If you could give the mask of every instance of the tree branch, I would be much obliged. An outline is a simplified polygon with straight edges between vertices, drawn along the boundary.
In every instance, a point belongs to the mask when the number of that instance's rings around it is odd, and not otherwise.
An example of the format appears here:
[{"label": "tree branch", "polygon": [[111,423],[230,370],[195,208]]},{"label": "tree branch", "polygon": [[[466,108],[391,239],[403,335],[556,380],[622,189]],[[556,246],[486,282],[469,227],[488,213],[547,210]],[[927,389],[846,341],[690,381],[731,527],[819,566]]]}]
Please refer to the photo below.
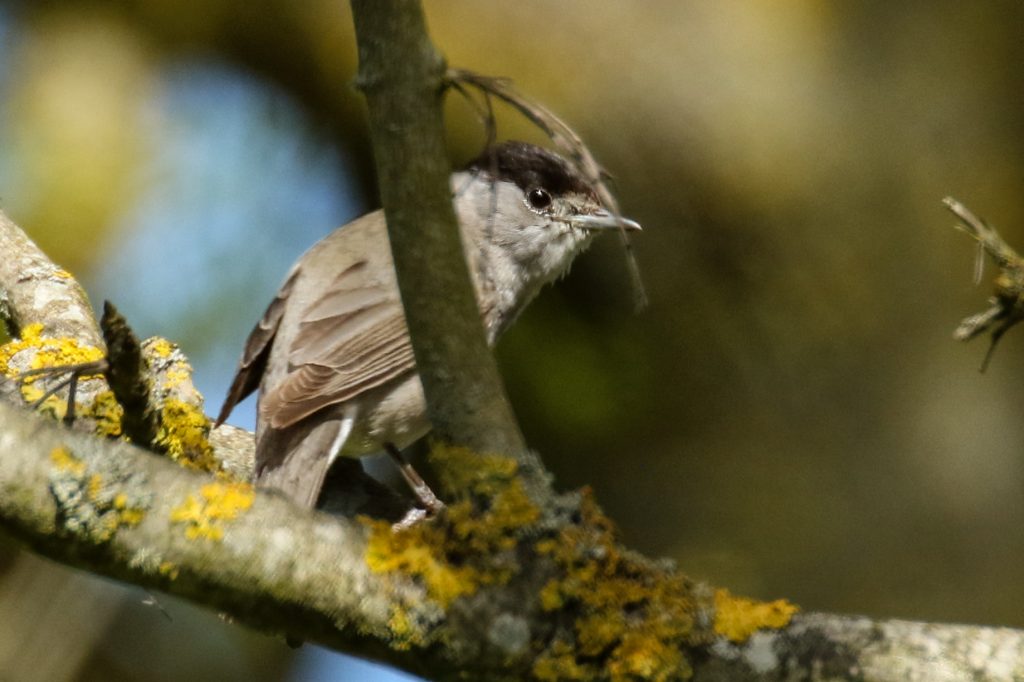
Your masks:
[{"label": "tree branch", "polygon": [[43,324],[42,333],[51,337],[65,337],[73,339],[81,345],[104,349],[103,340],[97,323],[91,311],[86,294],[70,273],[54,264],[8,216],[0,211],[0,297],[0,317],[7,325],[12,336],[17,336],[24,327],[32,323]]},{"label": "tree branch", "polygon": [[45,556],[117,579],[179,595],[220,610],[250,626],[312,640],[340,649],[384,659],[395,658],[387,645],[390,600],[421,598],[422,590],[411,584],[373,575],[361,557],[366,547],[368,530],[356,521],[340,521],[325,515],[303,513],[280,496],[256,492],[247,484],[217,481],[132,446],[71,432],[0,402],[0,521],[5,529]]},{"label": "tree branch", "polygon": [[[542,609],[538,566],[549,560],[542,554],[529,558],[505,584],[486,586],[442,604],[427,572],[384,570],[372,560],[383,545],[394,548],[390,531],[372,522],[341,519],[301,510],[280,497],[237,484],[218,482],[131,446],[77,434],[0,402],[0,525],[47,557],[120,580],[174,594],[224,612],[240,623],[386,662],[433,679],[558,679],[576,668],[602,680],[609,671],[585,668],[587,659],[565,651],[560,658],[540,646],[565,611]],[[719,593],[714,604],[694,602],[688,619],[715,625],[690,644],[666,648],[691,665],[695,680],[769,680],[822,678],[880,680],[1008,680],[1024,671],[1024,632],[1008,629],[886,621],[818,614],[797,616],[785,627],[752,631],[759,624],[771,626],[772,611]],[[408,536],[414,544],[432,536]],[[427,543],[417,549],[429,553],[436,548]],[[652,651],[633,651],[641,660]]]},{"label": "tree branch", "polygon": [[494,360],[486,342],[452,206],[441,106],[445,71],[444,62],[429,40],[419,0],[352,0],[360,60],[358,82],[367,99],[379,181],[398,280],[417,365],[435,435],[446,442],[467,446],[475,451],[513,455],[542,486],[512,411]]},{"label": "tree branch", "polygon": [[981,366],[981,372],[986,369],[1001,338],[1009,329],[1024,319],[1024,261],[999,233],[953,197],[944,197],[943,204],[961,221],[956,227],[966,233],[978,242],[979,249],[976,279],[980,282],[984,261],[983,254],[987,253],[1000,270],[994,284],[994,295],[989,299],[990,306],[986,310],[963,319],[954,332],[954,338],[964,342],[990,330],[990,344]]},{"label": "tree branch", "polygon": [[[66,416],[67,402],[49,393],[61,376],[45,376],[45,367],[56,362],[62,365],[80,364],[84,366],[102,360],[107,350],[84,291],[70,273],[54,264],[22,230],[0,210],[0,318],[12,336],[25,340],[24,347],[8,344],[6,353],[0,353],[0,398],[35,402],[59,418]],[[73,402],[78,409],[77,429],[91,432],[115,428],[120,416],[111,414],[110,389],[104,377],[95,371],[82,377],[73,377],[74,391]],[[53,344],[36,343],[43,338],[52,339]]]}]

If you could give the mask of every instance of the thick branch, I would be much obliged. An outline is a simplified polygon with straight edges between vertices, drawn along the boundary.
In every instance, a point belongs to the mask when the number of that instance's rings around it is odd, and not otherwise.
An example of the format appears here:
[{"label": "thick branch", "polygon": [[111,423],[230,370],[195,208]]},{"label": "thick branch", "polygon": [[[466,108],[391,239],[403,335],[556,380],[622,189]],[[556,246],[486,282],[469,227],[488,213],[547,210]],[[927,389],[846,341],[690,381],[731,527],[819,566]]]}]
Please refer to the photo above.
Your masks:
[{"label": "thick branch", "polygon": [[[72,432],[0,402],[0,526],[53,559],[142,586],[159,589],[224,612],[245,625],[322,643],[338,650],[376,658],[435,679],[459,679],[470,670],[478,680],[533,679],[538,669],[529,642],[538,643],[561,613],[541,610],[525,590],[536,589],[537,556],[509,581],[460,598],[443,607],[431,601],[429,588],[400,572],[374,573],[367,558],[368,541],[377,531],[363,523],[303,511],[279,496],[236,489],[239,498],[224,497],[217,513],[208,508],[208,532],[189,532],[199,526],[179,512],[191,500],[213,502],[212,486],[227,486],[133,447]],[[874,620],[810,613],[777,630],[760,630],[739,644],[719,634],[685,650],[698,680],[860,679],[899,682],[908,679],[1009,680],[1024,673],[1024,632],[1006,629]],[[714,611],[704,609],[692,615],[694,622],[717,622]],[[416,631],[427,634],[421,642],[400,639]],[[80,483],[80,496],[68,495]],[[238,514],[229,516],[233,498]],[[238,503],[251,494],[250,506]],[[395,614],[415,617],[407,623]]]},{"label": "thick branch", "polygon": [[710,647],[710,657],[695,668],[694,682],[758,682],[771,680],[859,680],[870,682],[905,682],[912,679],[927,682],[1007,682],[1020,679],[1024,673],[1024,632],[1012,629],[926,623],[896,620],[878,621],[862,617],[851,617],[828,614],[808,614],[795,617],[790,625],[783,630],[758,632],[741,645],[720,641]]},{"label": "thick branch", "polygon": [[[226,612],[240,622],[262,629],[320,642],[337,649],[400,663],[388,646],[389,603],[423,598],[416,585],[372,574],[363,559],[368,531],[359,523],[301,511],[279,496],[254,492],[247,484],[214,483],[212,479],[132,446],[74,433],[12,406],[0,402],[0,526],[45,556],[134,584],[160,589]],[[191,501],[206,509],[187,514]],[[417,667],[408,660],[401,667]]]},{"label": "thick branch", "polygon": [[367,98],[379,181],[400,290],[434,433],[444,441],[467,446],[479,452],[497,452],[521,458],[531,466],[523,439],[508,402],[498,370],[485,339],[451,203],[449,183],[450,168],[445,147],[441,103],[445,65],[428,38],[420,0],[352,0],[360,58],[359,83]]}]

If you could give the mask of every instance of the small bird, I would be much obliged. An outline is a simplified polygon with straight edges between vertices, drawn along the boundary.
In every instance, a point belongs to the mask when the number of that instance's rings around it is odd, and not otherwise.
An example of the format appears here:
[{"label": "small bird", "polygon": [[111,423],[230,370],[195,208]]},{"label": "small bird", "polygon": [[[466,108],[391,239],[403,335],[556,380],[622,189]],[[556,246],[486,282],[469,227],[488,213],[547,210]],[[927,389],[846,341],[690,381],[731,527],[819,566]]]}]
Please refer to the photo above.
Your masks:
[{"label": "small bird", "polygon": [[[394,455],[429,432],[425,402],[404,317],[382,209],[335,230],[307,251],[294,265],[264,315],[248,337],[239,366],[216,423],[223,423],[235,405],[259,387],[254,474],[257,485],[279,489],[301,506],[315,507],[329,468],[338,457],[356,458],[384,451]],[[512,141],[493,146],[451,178],[454,205],[482,320],[491,346],[544,285],[563,275],[598,232],[619,228],[640,230],[638,223],[609,213],[599,202],[594,186],[561,156],[532,144]],[[424,504],[431,505],[429,488],[424,496],[410,467],[402,470]]]}]

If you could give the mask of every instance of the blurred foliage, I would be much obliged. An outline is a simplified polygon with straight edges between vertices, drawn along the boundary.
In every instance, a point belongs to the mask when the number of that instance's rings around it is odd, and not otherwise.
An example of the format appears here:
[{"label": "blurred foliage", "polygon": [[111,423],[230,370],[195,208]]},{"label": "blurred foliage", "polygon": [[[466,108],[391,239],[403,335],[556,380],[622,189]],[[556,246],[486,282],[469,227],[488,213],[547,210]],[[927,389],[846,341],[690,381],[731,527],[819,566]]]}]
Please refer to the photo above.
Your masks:
[{"label": "blurred foliage", "polygon": [[[998,226],[1009,243],[1024,249],[1024,88],[1023,5],[1008,0],[986,3],[752,3],[435,0],[426,7],[435,41],[454,65],[507,77],[576,126],[616,177],[622,209],[646,228],[634,241],[652,305],[634,316],[620,245],[608,238],[577,263],[571,276],[539,299],[501,345],[499,354],[524,430],[566,488],[590,484],[631,545],[677,558],[686,570],[742,593],[789,597],[809,609],[1024,626],[1022,611],[1024,428],[1019,411],[1023,333],[1008,333],[987,375],[977,373],[984,344],[956,345],[949,337],[959,318],[983,308],[989,285],[971,286],[972,243],[953,231],[939,200],[951,193]],[[376,201],[362,103],[353,86],[355,51],[346,5],[333,0],[191,1],[5,0],[0,5],[0,192],[4,206],[59,262],[83,274],[104,297],[134,300],[142,330],[184,340],[218,400],[245,334],[299,250]],[[471,108],[453,98],[448,107],[453,159],[475,155],[484,136]],[[501,135],[542,141],[522,120],[500,110]],[[188,144],[207,150],[211,165],[199,167],[194,155],[172,153]],[[154,627],[139,648],[162,642],[168,633]],[[140,287],[162,267],[162,290]],[[249,652],[278,646],[254,636]],[[103,650],[125,634],[112,626]]]},{"label": "blurred foliage", "polygon": [[98,17],[45,16],[40,18],[35,39],[17,42],[7,54],[11,87],[5,98],[4,162],[17,169],[3,192],[51,256],[75,271],[97,259],[95,249],[100,235],[109,228],[131,190],[136,168],[148,152],[148,141],[139,135],[139,118],[143,104],[152,94],[153,69],[137,37],[124,27]]}]

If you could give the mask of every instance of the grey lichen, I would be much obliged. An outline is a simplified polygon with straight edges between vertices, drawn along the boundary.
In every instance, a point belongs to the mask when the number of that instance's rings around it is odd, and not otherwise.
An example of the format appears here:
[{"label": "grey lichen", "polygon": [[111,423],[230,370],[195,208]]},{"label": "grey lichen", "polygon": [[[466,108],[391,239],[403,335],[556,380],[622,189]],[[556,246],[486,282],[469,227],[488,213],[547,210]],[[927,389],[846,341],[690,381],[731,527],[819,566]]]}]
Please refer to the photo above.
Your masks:
[{"label": "grey lichen", "polygon": [[523,617],[508,613],[502,613],[495,618],[488,629],[487,634],[488,641],[510,658],[520,657],[529,644],[531,635],[529,623]]},{"label": "grey lichen", "polygon": [[139,525],[152,503],[152,493],[133,492],[144,488],[144,475],[130,469],[114,460],[105,462],[103,467],[90,466],[88,462],[75,456],[67,447],[59,446],[50,452],[51,469],[49,486],[58,510],[58,523],[61,531],[100,542],[110,541],[119,529]]}]

